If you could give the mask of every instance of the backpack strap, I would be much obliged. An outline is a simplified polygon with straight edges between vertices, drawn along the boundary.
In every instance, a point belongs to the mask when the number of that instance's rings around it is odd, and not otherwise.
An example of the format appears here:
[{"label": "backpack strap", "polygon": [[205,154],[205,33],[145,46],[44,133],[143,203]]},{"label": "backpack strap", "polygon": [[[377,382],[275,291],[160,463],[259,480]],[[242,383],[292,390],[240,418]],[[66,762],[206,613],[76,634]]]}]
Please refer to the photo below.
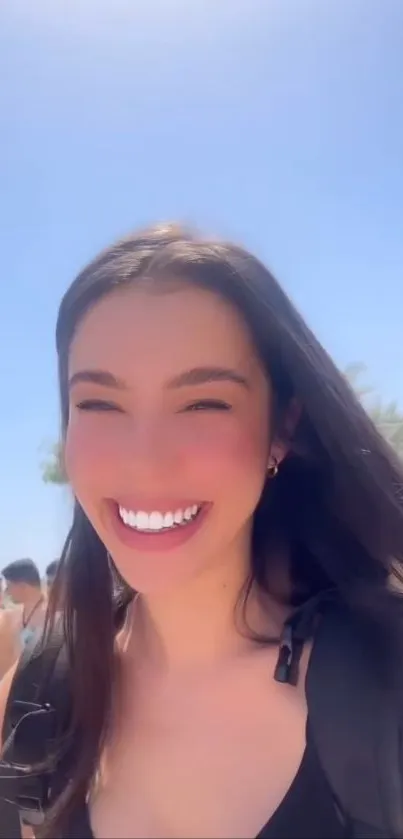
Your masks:
[{"label": "backpack strap", "polygon": [[317,627],[306,680],[306,691],[311,733],[323,768],[334,794],[336,804],[344,815],[349,827],[348,835],[362,839],[399,839],[403,836],[403,798],[401,752],[403,715],[400,696],[380,683],[370,661],[370,654],[364,647],[352,617],[340,607],[326,610]]},{"label": "backpack strap", "polygon": [[[7,702],[2,734],[3,747],[0,764],[0,837],[20,836],[10,833],[3,823],[2,806],[9,814],[12,804],[26,823],[36,827],[42,823],[45,809],[49,807],[68,776],[67,771],[72,755],[72,748],[62,740],[68,729],[71,710],[71,696],[69,686],[67,657],[61,625],[54,628],[51,639],[44,646],[41,642],[25,648],[16,671]],[[59,752],[61,745],[65,746],[62,760],[49,766],[49,757]],[[32,766],[40,768],[32,770]]]},{"label": "backpack strap", "polygon": [[[69,730],[73,706],[70,678],[70,670],[63,629],[63,618],[60,617],[47,640],[28,644],[21,656],[10,691],[6,708],[2,733],[3,748],[0,757],[0,839],[20,839],[20,816],[28,825],[35,826],[42,824],[45,813],[65,787],[69,779],[76,755],[76,742],[67,740],[66,735]],[[115,628],[120,628],[134,594],[119,583],[114,594]],[[52,763],[52,752],[56,757]]]}]

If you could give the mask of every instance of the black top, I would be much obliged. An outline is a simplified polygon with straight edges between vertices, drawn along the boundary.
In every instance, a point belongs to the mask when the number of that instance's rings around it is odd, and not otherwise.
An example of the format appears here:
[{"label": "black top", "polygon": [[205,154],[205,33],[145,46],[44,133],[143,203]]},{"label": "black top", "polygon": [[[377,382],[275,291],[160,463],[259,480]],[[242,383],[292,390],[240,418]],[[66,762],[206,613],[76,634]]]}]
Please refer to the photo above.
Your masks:
[{"label": "black top", "polygon": [[[346,827],[342,823],[335,806],[330,788],[318,759],[313,743],[308,735],[307,746],[300,768],[282,802],[267,823],[263,826],[256,839],[347,839]],[[94,839],[90,826],[88,809],[84,806],[72,820],[67,831],[63,835],[63,839]]]}]

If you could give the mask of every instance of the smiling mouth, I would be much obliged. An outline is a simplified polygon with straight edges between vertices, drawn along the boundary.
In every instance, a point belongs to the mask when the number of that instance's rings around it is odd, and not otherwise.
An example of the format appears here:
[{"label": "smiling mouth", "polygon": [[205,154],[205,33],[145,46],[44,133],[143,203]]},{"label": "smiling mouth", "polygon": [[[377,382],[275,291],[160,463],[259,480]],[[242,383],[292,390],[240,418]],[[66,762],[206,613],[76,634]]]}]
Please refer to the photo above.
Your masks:
[{"label": "smiling mouth", "polygon": [[195,521],[201,510],[203,505],[195,504],[191,506],[170,511],[161,511],[155,510],[150,513],[140,510],[135,510],[127,509],[118,504],[118,515],[123,524],[130,529],[139,532],[153,534],[162,533],[185,527]]}]

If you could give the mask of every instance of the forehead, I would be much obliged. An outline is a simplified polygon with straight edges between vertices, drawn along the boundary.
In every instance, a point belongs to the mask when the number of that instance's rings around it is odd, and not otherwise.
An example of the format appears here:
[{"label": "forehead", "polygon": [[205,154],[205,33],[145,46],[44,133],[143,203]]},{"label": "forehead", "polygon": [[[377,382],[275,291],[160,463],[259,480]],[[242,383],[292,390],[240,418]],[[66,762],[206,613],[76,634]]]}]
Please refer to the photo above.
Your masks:
[{"label": "forehead", "polygon": [[115,292],[104,298],[90,310],[79,325],[71,346],[69,362],[70,374],[81,368],[97,367],[124,375],[124,367],[128,372],[138,367],[144,368],[146,362],[149,373],[155,368],[169,370],[201,364],[216,363],[234,366],[242,366],[245,370],[259,366],[249,329],[239,313],[231,304],[212,292],[189,286],[182,286],[165,291],[149,290],[139,287],[133,287]]}]

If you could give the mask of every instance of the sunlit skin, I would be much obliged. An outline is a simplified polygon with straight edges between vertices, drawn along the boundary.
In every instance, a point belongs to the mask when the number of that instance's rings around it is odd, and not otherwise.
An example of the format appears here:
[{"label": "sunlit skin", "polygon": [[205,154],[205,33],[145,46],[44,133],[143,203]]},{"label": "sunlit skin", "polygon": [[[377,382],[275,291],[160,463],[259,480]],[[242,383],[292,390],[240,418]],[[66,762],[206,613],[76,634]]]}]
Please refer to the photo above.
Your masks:
[{"label": "sunlit skin", "polygon": [[[137,591],[147,593],[178,584],[217,563],[248,562],[252,516],[264,485],[269,461],[270,388],[246,328],[234,309],[212,293],[187,286],[163,294],[134,288],[116,293],[97,304],[81,323],[73,343],[69,362],[70,392],[70,413],[66,445],[66,466],[74,491],[122,574]],[[126,546],[118,536],[111,520],[117,515],[111,499],[137,510],[173,510],[188,503],[201,503],[207,507],[203,522],[189,542],[175,550],[143,552]],[[218,381],[202,381],[210,376]],[[282,458],[277,445],[276,456]]]}]

